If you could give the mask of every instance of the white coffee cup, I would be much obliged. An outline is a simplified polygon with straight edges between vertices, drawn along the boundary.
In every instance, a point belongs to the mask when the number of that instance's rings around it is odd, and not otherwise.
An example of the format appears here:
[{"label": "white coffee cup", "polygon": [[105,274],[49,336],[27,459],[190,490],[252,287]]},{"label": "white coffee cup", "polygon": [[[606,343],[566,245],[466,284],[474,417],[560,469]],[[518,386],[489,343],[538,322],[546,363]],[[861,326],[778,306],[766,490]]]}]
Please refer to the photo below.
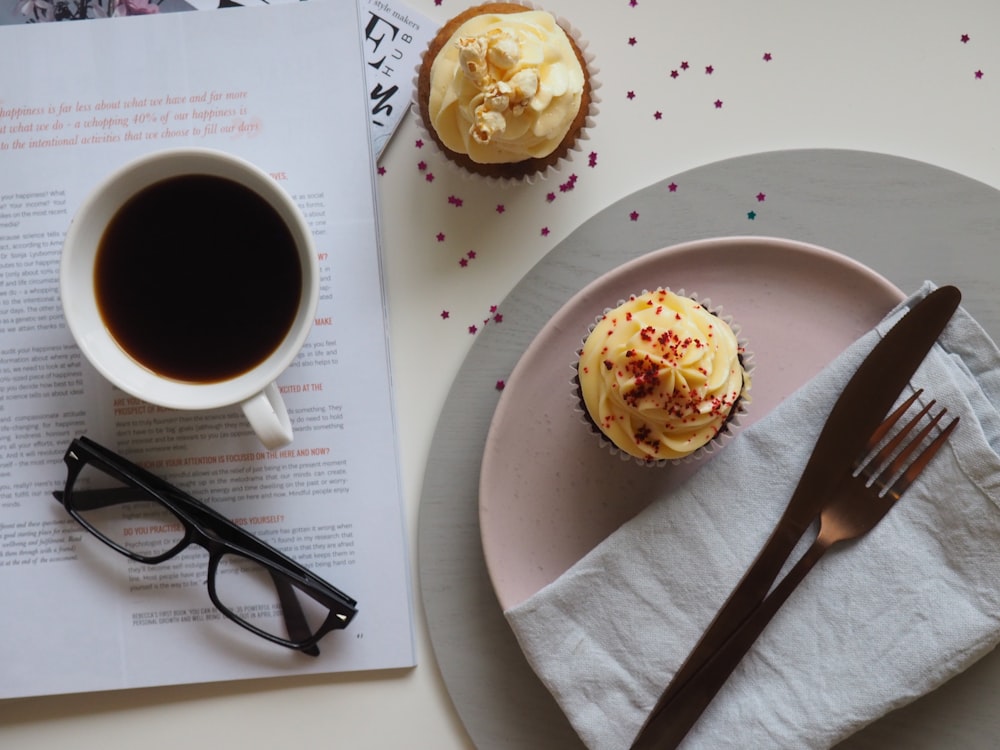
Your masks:
[{"label": "white coffee cup", "polygon": [[[60,269],[61,298],[66,319],[72,334],[87,360],[108,380],[123,391],[151,404],[178,410],[205,410],[239,404],[264,447],[273,449],[291,442],[293,434],[289,416],[275,381],[301,349],[312,327],[318,301],[318,266],[311,232],[297,205],[268,173],[242,159],[217,150],[185,148],[160,151],[137,159],[116,170],[93,189],[76,212],[65,238]],[[121,207],[140,191],[166,180],[193,175],[207,175],[232,181],[252,190],[275,211],[291,236],[301,268],[301,289],[286,332],[272,351],[247,369],[220,380],[192,381],[158,373],[124,348],[114,336],[102,315],[95,284],[98,256],[106,230]],[[254,295],[254,305],[267,306],[269,294]],[[219,216],[220,222],[239,222],[240,216]]]}]

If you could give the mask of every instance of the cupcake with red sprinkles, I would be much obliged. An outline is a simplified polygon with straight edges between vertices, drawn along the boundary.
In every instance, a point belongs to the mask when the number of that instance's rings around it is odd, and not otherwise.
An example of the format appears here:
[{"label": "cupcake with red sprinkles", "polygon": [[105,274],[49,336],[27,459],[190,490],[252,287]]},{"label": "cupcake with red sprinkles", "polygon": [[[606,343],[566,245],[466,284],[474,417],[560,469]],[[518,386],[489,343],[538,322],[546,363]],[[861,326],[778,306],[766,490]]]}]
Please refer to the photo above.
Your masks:
[{"label": "cupcake with red sprinkles", "polygon": [[711,309],[709,301],[700,302],[696,296],[661,288],[631,297],[601,315],[591,329],[579,353],[575,386],[587,422],[602,438],[601,442],[614,452],[647,466],[675,463],[712,450],[737,427],[748,402],[751,383],[750,358],[744,343],[738,338],[739,327],[719,309]]}]

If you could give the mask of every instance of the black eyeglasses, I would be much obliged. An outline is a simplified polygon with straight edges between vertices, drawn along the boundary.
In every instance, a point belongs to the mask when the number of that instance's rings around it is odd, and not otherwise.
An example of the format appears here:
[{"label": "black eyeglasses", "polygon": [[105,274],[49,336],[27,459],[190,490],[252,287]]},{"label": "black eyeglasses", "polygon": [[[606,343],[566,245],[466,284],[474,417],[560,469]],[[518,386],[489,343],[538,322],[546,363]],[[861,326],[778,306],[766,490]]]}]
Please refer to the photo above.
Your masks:
[{"label": "black eyeglasses", "polygon": [[330,631],[345,628],[356,614],[356,601],[299,564],[190,495],[83,436],[72,441],[64,457],[69,472],[64,491],[53,494],[76,521],[110,547],[136,561],[153,565],[171,559],[193,542],[209,552],[207,587],[212,602],[226,617],[267,640],[315,656],[319,655],[318,641]]}]

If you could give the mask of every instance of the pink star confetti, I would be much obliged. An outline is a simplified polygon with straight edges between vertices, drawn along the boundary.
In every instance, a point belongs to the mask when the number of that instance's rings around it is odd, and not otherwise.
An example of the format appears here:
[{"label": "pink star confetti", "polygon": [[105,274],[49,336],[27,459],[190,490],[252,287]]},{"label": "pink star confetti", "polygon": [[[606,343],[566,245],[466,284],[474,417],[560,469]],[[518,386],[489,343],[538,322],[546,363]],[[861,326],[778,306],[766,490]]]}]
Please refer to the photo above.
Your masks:
[{"label": "pink star confetti", "polygon": [[472,259],[476,259],[477,255],[476,251],[472,250],[471,250],[466,253],[467,258]]},{"label": "pink star confetti", "polygon": [[671,78],[675,79],[679,77],[679,72],[676,70],[672,70],[670,74]]},{"label": "pink star confetti", "polygon": [[628,42],[629,46],[634,46],[638,43],[636,37],[629,37]]},{"label": "pink star confetti", "polygon": [[766,194],[762,192],[759,192],[756,196],[757,201],[760,202],[764,202],[766,198]]},{"label": "pink star confetti", "polygon": [[546,196],[546,201],[551,203],[552,202],[556,199],[556,194],[553,192],[549,192]]},{"label": "pink star confetti", "polygon": [[446,320],[450,318],[450,312],[447,310],[442,310],[441,314],[440,312],[440,317],[444,320]]},{"label": "pink star confetti", "polygon": [[425,175],[425,180],[428,182],[433,182],[435,178],[433,173],[429,172]]},{"label": "pink star confetti", "polygon": [[424,147],[424,141],[421,139],[417,139],[415,142],[415,147],[419,149]]},{"label": "pink star confetti", "polygon": [[661,111],[657,110],[658,111],[654,112],[653,116],[655,120],[661,120],[663,115]]},{"label": "pink star confetti", "polygon": [[468,330],[469,334],[474,335],[478,332],[478,327],[475,325],[469,325]]},{"label": "pink star confetti", "polygon": [[444,241],[446,236],[443,232],[439,232],[438,234],[437,232],[436,238],[438,242],[442,242]]},{"label": "pink star confetti", "polygon": [[[502,379],[498,379],[495,385],[495,390],[500,391],[504,390],[505,386],[505,381]],[[632,1],[635,2],[635,0]]]},{"label": "pink star confetti", "polygon": [[495,209],[497,214],[502,214],[505,212],[505,208],[504,204],[498,204]]},{"label": "pink star confetti", "polygon": [[962,34],[960,38],[960,40],[963,44],[967,44],[970,40],[970,38],[971,38],[969,34]]},{"label": "pink star confetti", "polygon": [[453,205],[456,207],[462,207],[464,202],[463,199],[457,197],[451,194],[447,199],[449,204]]},{"label": "pink star confetti", "polygon": [[717,99],[716,101],[715,99],[714,105],[716,109],[721,109],[723,106],[723,102],[721,99]]},{"label": "pink star confetti", "polygon": [[550,230],[547,226],[543,227],[540,231],[541,236],[546,237],[550,234]]},{"label": "pink star confetti", "polygon": [[981,69],[976,71],[974,75],[977,80],[979,80],[983,78],[984,74],[982,70]]},{"label": "pink star confetti", "polygon": [[638,220],[640,214],[636,211],[632,210],[629,215],[630,221],[635,222]]},{"label": "pink star confetti", "polygon": [[495,313],[492,318],[494,322],[498,324],[503,322],[503,315],[500,313]]},{"label": "pink star confetti", "polygon": [[762,57],[762,59],[766,62],[770,62],[773,58],[772,54],[769,52],[765,52]]},{"label": "pink star confetti", "polygon": [[688,62],[683,60],[680,64],[681,71],[682,70],[688,70],[690,66]]},{"label": "pink star confetti", "polygon": [[629,0],[629,3],[630,7],[636,7],[638,4],[638,0]]},{"label": "pink star confetti", "polygon": [[705,69],[705,74],[710,75],[714,73],[714,66],[710,65],[707,65]]},{"label": "pink star confetti", "polygon": [[592,168],[596,166],[597,162],[597,152],[591,152],[588,156],[588,166]]},{"label": "pink star confetti", "polygon": [[672,193],[677,191],[678,187],[677,183],[671,182],[668,186],[668,190]]},{"label": "pink star confetti", "polygon": [[634,91],[630,90],[631,91],[628,91],[626,95],[627,99],[632,100],[634,99],[636,95]]},{"label": "pink star confetti", "polygon": [[459,258],[458,264],[463,268],[468,266],[469,262],[468,258],[464,257],[463,256],[460,260]]},{"label": "pink star confetti", "polygon": [[382,176],[386,174],[386,168],[383,166],[378,166],[377,171],[378,175]]},{"label": "pink star confetti", "polygon": [[417,165],[418,171],[426,171],[427,167],[427,162],[420,160]]}]

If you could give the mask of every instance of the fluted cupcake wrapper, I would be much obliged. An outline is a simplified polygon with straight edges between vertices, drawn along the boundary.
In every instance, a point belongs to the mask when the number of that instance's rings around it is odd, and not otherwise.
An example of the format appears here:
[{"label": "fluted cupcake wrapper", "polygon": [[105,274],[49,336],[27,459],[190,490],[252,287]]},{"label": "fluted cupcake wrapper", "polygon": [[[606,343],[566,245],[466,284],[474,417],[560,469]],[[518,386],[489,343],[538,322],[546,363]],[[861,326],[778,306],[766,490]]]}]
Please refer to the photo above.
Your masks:
[{"label": "fluted cupcake wrapper", "polygon": [[[630,462],[646,468],[660,468],[670,465],[679,465],[703,459],[719,450],[736,435],[742,425],[742,419],[748,412],[754,365],[754,357],[745,338],[741,336],[742,328],[732,317],[724,312],[723,306],[714,306],[709,298],[700,299],[698,294],[680,289],[672,292],[677,296],[692,299],[729,326],[736,337],[739,350],[740,362],[744,373],[743,384],[738,401],[730,413],[722,429],[709,441],[683,457],[652,460],[635,456],[617,446],[601,429],[590,415],[584,402],[578,375],[579,356],[583,345],[601,320],[610,312],[625,304],[629,300],[621,298],[615,306],[607,308],[594,319],[581,340],[581,349],[576,350],[576,358],[570,364],[573,375],[570,380],[572,401],[572,407],[579,419],[595,436],[600,447],[619,457],[624,462]],[[643,290],[637,297],[649,294],[651,290]],[[670,287],[661,287],[664,291],[671,292]]]}]

